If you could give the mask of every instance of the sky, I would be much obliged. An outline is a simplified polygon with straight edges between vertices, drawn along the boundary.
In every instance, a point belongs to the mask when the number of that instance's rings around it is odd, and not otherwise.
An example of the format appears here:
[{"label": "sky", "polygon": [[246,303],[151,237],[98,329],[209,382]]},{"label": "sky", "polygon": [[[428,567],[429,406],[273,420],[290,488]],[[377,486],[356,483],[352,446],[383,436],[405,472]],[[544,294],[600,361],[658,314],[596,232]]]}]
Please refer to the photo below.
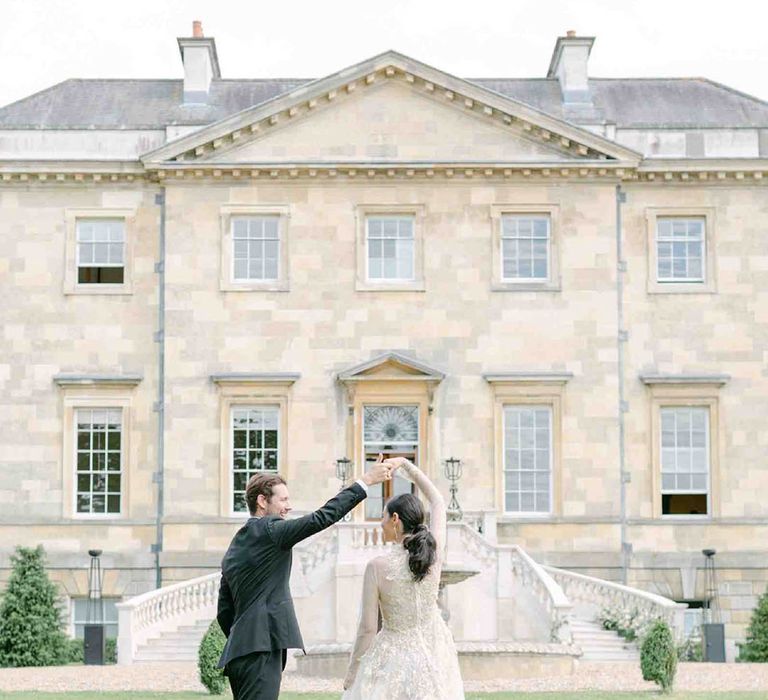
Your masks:
[{"label": "sky", "polygon": [[545,77],[556,38],[573,29],[581,36],[596,36],[588,68],[591,77],[705,77],[768,101],[768,0],[732,0],[708,3],[703,0],[349,0],[7,0],[0,0],[0,105],[5,105],[69,78],[182,78],[183,72],[175,37],[191,35],[192,20],[202,20],[205,35],[215,38],[223,78],[315,78],[329,74],[391,48],[459,77]]}]

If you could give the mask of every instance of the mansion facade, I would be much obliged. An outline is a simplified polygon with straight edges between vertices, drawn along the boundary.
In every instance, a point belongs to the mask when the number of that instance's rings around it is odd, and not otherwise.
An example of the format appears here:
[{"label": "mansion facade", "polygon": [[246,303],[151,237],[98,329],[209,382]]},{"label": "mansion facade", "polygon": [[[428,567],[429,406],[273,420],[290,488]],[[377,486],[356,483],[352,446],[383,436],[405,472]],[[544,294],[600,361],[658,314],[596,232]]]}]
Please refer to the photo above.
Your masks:
[{"label": "mansion facade", "polygon": [[[464,519],[492,542],[522,545],[538,562],[628,584],[698,607],[706,600],[703,548],[715,548],[720,612],[731,655],[768,580],[768,237],[768,104],[705,79],[595,79],[587,71],[592,37],[559,37],[545,78],[463,80],[392,51],[316,80],[236,80],[222,79],[214,41],[197,28],[192,37],[179,39],[184,80],[69,80],[0,109],[0,275],[3,304],[0,370],[0,580],[7,579],[14,546],[44,544],[53,576],[69,598],[73,634],[87,589],[88,549],[101,548],[108,603],[216,570],[229,541],[246,516],[243,497],[247,479],[259,470],[278,471],[287,478],[296,512],[310,512],[338,490],[337,465],[354,480],[379,453],[411,457],[448,493],[445,460],[461,459],[458,498]],[[353,522],[378,521],[385,498],[411,487],[397,478],[353,513]]]}]

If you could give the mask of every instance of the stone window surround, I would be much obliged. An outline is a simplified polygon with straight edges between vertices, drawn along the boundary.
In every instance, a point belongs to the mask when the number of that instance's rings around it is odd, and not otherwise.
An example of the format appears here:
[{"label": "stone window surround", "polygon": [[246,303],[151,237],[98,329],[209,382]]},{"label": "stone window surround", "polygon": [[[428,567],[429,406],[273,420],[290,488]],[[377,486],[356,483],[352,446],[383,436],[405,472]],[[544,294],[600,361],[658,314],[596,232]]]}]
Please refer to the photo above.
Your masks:
[{"label": "stone window surround", "polygon": [[[499,522],[518,522],[522,520],[531,520],[538,521],[559,517],[562,513],[562,407],[566,384],[573,376],[570,372],[548,371],[540,372],[504,372],[483,374],[483,378],[490,384],[493,396],[495,500],[494,506],[500,514]],[[509,405],[537,405],[551,407],[551,454],[550,511],[545,513],[510,513],[505,511],[504,484],[504,408]]]},{"label": "stone window surround", "polygon": [[[220,236],[221,242],[220,253],[221,259],[219,289],[225,292],[253,292],[257,291],[274,292],[287,292],[290,288],[290,239],[289,235],[290,209],[288,205],[241,204],[231,203],[220,206]],[[234,256],[232,226],[232,216],[278,216],[279,241],[278,256],[278,280],[235,280],[233,265]]]},{"label": "stone window surround", "polygon": [[[715,248],[716,240],[716,232],[715,209],[710,207],[649,207],[645,208],[648,268],[647,273],[647,294],[667,294],[716,293],[717,289]],[[704,218],[704,253],[705,259],[703,263],[704,281],[686,282],[658,282],[657,277],[658,264],[656,236],[658,219],[665,217]]]},{"label": "stone window surround", "polygon": [[220,487],[219,512],[221,517],[240,521],[249,514],[234,511],[232,506],[233,478],[231,461],[233,452],[231,422],[232,407],[258,406],[263,405],[275,406],[279,407],[278,438],[278,462],[277,473],[290,482],[288,454],[288,418],[291,388],[301,375],[297,373],[229,373],[211,375],[210,380],[218,386],[220,402],[219,420],[220,428],[220,450],[219,481]]},{"label": "stone window surround", "polygon": [[[64,295],[129,295],[133,293],[133,253],[134,249],[136,209],[131,207],[89,207],[87,208],[68,208],[64,209],[65,221],[65,267],[63,291]],[[77,223],[78,219],[122,219],[124,223],[124,282],[119,284],[78,284],[77,253]]]},{"label": "stone window surround", "polygon": [[[60,388],[62,395],[63,418],[62,455],[62,518],[74,520],[122,520],[130,517],[130,484],[132,469],[137,462],[134,447],[137,441],[133,440],[132,409],[134,389],[143,379],[138,375],[118,375],[112,376],[90,375],[62,375],[54,376],[54,381]],[[75,417],[77,409],[89,408],[122,408],[122,431],[121,510],[119,514],[108,513],[100,514],[76,512],[76,460]]]},{"label": "stone window surround", "polygon": [[[414,291],[421,292],[425,291],[424,263],[424,247],[426,207],[422,204],[360,204],[355,207],[356,246],[356,291]],[[414,217],[413,241],[414,257],[414,276],[413,280],[372,281],[367,279],[367,217],[376,215],[409,215]]]},{"label": "stone window surround", "polygon": [[[491,290],[497,292],[522,292],[539,291],[556,292],[561,291],[560,240],[561,236],[561,228],[558,204],[548,203],[516,203],[514,204],[495,204],[490,206],[490,214],[492,225],[492,269]],[[507,214],[518,215],[547,215],[549,219],[549,253],[548,278],[540,281],[527,279],[518,281],[502,278],[502,217]]]},{"label": "stone window surround", "polygon": [[[650,400],[652,513],[654,519],[678,521],[682,520],[699,521],[708,521],[717,518],[720,514],[719,502],[720,488],[720,433],[722,428],[719,407],[719,390],[731,379],[726,375],[668,375],[647,373],[639,375],[641,380],[648,388]],[[708,511],[707,515],[662,515],[661,464],[661,409],[667,407],[683,407],[685,406],[709,408],[709,478]]]}]

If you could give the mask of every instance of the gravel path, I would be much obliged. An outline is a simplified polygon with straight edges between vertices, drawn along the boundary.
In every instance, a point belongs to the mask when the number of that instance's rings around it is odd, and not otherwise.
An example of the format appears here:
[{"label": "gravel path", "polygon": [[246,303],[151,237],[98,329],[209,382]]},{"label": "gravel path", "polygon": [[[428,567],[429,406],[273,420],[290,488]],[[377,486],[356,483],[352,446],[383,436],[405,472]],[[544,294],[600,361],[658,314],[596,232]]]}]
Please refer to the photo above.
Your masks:
[{"label": "gravel path", "polygon": [[[34,690],[51,692],[88,690],[94,691],[129,690],[160,691],[204,691],[198,680],[196,665],[188,663],[164,663],[127,666],[72,666],[40,668],[0,669],[0,691]],[[653,689],[655,685],[642,680],[638,664],[621,662],[611,663],[581,662],[577,673],[571,677],[488,681],[468,681],[465,685],[467,691],[494,691],[504,690],[527,691],[588,690],[621,691]],[[679,665],[676,686],[677,690],[691,690],[768,691],[768,664],[722,664],[684,663]],[[341,682],[301,677],[293,673],[285,673],[282,689],[289,691],[341,692]]]}]

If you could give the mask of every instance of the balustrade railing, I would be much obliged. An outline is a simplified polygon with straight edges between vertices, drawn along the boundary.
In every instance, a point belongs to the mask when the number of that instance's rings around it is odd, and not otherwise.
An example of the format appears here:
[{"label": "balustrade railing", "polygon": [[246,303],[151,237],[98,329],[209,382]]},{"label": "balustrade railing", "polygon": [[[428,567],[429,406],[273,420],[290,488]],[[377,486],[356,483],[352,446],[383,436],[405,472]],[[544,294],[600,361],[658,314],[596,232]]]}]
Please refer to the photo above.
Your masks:
[{"label": "balustrade railing", "polygon": [[602,611],[630,620],[633,629],[642,629],[655,620],[660,618],[669,624],[676,636],[680,637],[683,629],[683,611],[687,608],[687,604],[681,604],[656,594],[605,580],[558,568],[545,566],[543,567],[560,586],[569,600],[576,603],[587,603],[595,607],[598,614]]},{"label": "balustrade railing", "polygon": [[171,631],[185,624],[192,624],[205,617],[212,619],[215,615],[220,579],[220,573],[207,575],[154,590],[117,604],[118,614],[118,663],[128,665],[133,663],[138,649],[152,637],[158,636],[162,632]]},{"label": "balustrade railing", "polygon": [[561,587],[545,569],[534,560],[519,546],[514,545],[507,548],[510,552],[512,570],[521,585],[534,594],[546,611],[549,618],[550,628],[550,641],[569,644],[573,641],[570,623],[573,607],[571,602]]}]

